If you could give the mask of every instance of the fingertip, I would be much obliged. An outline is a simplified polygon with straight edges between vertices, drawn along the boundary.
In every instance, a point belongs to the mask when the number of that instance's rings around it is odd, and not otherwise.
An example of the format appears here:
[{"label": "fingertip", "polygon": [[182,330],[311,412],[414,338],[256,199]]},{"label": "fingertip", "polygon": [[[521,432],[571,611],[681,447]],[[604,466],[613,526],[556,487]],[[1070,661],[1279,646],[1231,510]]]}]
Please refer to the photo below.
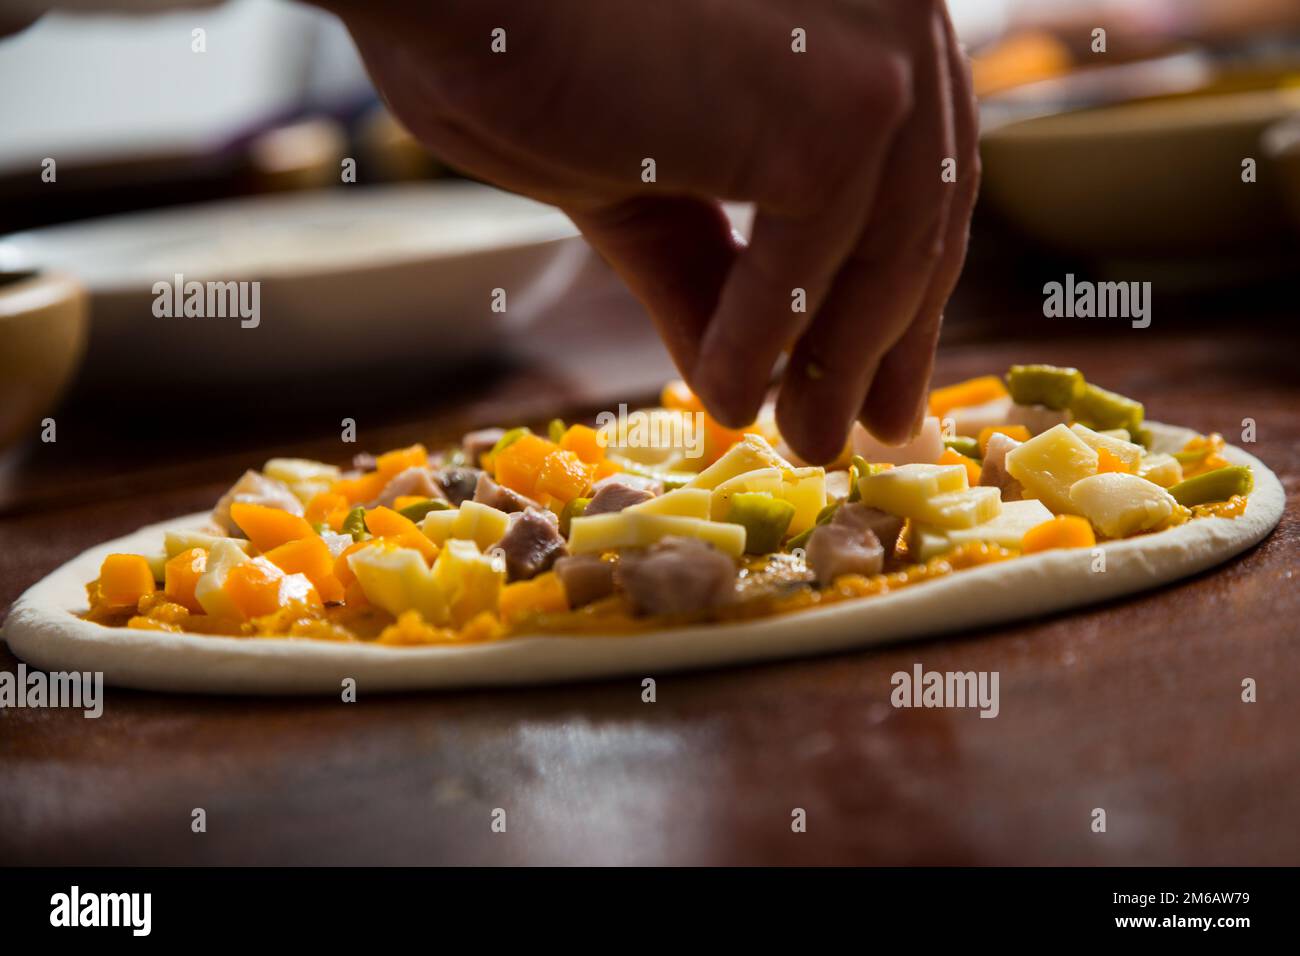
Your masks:
[{"label": "fingertip", "polygon": [[711,417],[725,428],[738,429],[751,425],[757,417],[766,389],[759,390],[756,394],[745,394],[749,390],[744,389],[724,364],[710,361],[707,350],[702,354],[689,383]]},{"label": "fingertip", "polygon": [[777,426],[783,440],[799,458],[811,465],[824,465],[837,459],[843,451],[851,422],[838,424],[822,414],[812,414],[809,409],[801,408],[799,399],[794,396],[789,389],[783,388],[777,400],[776,413]]},{"label": "fingertip", "polygon": [[901,446],[916,438],[922,428],[928,409],[925,399],[927,394],[922,390],[918,397],[908,396],[900,401],[895,394],[893,400],[878,401],[871,394],[859,417],[863,425],[877,440],[892,446]]}]

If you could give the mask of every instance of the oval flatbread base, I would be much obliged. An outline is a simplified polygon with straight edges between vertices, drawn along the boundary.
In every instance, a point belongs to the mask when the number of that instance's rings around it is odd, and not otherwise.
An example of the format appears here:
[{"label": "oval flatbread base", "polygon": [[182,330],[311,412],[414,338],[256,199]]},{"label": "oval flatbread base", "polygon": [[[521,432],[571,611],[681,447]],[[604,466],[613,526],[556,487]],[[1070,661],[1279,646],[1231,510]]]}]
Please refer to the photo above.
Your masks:
[{"label": "oval flatbread base", "polygon": [[[637,676],[826,653],[926,637],[1017,620],[1103,601],[1187,577],[1223,562],[1261,541],[1280,520],[1285,498],[1279,479],[1255,457],[1231,446],[1223,453],[1232,463],[1251,465],[1256,483],[1243,516],[1199,519],[1157,534],[1104,544],[1105,572],[1094,572],[1091,549],[1050,551],[966,570],[898,591],[754,621],[693,626],[637,634],[523,637],[463,646],[395,647],[301,639],[216,637],[107,627],[77,617],[86,609],[85,587],[109,552],[158,552],[164,529],[206,525],[207,512],[153,526],[84,552],[29,589],[13,604],[3,635],[13,653],[36,668],[63,671],[100,671],[109,685],[161,691],[248,694],[337,694],[345,677],[354,679],[360,692],[529,684],[628,675]],[[1193,432],[1150,422],[1157,450],[1178,449]]]}]

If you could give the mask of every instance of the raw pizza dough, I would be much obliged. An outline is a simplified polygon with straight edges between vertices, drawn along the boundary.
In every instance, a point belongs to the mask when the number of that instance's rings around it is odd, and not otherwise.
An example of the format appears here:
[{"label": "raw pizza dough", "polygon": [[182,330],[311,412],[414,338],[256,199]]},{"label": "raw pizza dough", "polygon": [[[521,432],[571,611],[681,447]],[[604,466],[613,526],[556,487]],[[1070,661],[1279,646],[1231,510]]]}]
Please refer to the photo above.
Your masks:
[{"label": "raw pizza dough", "polygon": [[[303,639],[256,639],[178,634],[102,626],[75,616],[86,609],[85,584],[97,577],[102,558],[111,553],[159,551],[163,529],[207,525],[208,512],[152,526],[86,551],[26,591],[12,607],[3,634],[12,652],[29,664],[46,670],[101,671],[109,685],[161,691],[251,694],[339,693],[342,679],[355,678],[359,693],[495,685],[517,685],[624,675],[656,675],[666,672],[842,651],[1007,622],[1103,601],[1184,578],[1223,562],[1262,540],[1281,519],[1285,494],[1276,476],[1255,457],[1229,446],[1224,457],[1252,468],[1256,485],[1244,514],[1234,519],[1201,518],[1157,534],[1105,544],[1106,572],[1093,573],[1091,549],[1055,550],[965,570],[895,592],[764,619],[609,636],[535,636],[464,646],[394,647]],[[1194,432],[1147,422],[1155,437],[1154,450],[1177,450]]]}]

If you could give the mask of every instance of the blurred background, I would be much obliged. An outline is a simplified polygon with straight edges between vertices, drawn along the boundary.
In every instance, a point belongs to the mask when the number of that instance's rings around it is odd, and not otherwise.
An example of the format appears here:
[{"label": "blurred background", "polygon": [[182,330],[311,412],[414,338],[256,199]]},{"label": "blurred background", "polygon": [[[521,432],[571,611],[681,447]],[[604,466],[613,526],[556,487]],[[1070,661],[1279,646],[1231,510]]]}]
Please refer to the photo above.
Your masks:
[{"label": "blurred background", "polygon": [[[277,0],[235,0],[208,8],[129,17],[52,14],[0,41],[0,509],[30,506],[51,489],[157,455],[160,433],[171,457],[314,429],[324,435],[344,415],[411,421],[510,381],[535,395],[539,419],[550,402],[601,401],[592,368],[631,396],[653,389],[673,369],[637,306],[559,212],[466,180],[418,147],[379,103],[344,29],[327,13]],[[957,29],[972,54],[983,127],[984,180],[968,267],[944,327],[944,346],[1003,335],[1032,322],[1037,333],[1066,336],[1082,331],[1065,320],[1043,329],[1042,284],[1070,273],[1099,280],[1153,282],[1156,323],[1215,323],[1247,302],[1263,316],[1286,311],[1300,234],[1300,5],[1282,0],[950,0]],[[262,325],[250,331],[227,319],[158,320],[152,312],[154,282],[183,278],[260,281]],[[41,447],[39,422],[48,415],[101,439],[76,475]],[[492,311],[490,289],[508,290],[508,310]],[[202,28],[205,52],[196,56],[194,28]]]}]

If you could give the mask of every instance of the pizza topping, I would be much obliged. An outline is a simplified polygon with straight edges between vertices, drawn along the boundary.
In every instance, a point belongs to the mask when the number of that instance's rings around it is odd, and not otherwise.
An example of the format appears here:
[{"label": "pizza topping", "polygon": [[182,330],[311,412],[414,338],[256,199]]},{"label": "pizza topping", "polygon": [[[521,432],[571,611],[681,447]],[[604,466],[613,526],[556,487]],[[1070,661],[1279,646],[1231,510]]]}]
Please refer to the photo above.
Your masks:
[{"label": "pizza topping", "polygon": [[1186,521],[1242,515],[1254,483],[1249,468],[1229,465],[1221,435],[1197,436],[1173,454],[1151,450],[1140,404],[1087,383],[1076,369],[1016,365],[1003,381],[990,376],[935,391],[920,434],[902,447],[883,446],[857,425],[835,470],[798,465],[785,455],[770,403],[749,429],[727,429],[705,416],[702,446],[684,429],[703,409],[681,382],[665,388],[662,408],[644,411],[650,424],[680,427],[667,446],[644,448],[634,426],[551,423],[542,436],[525,427],[470,432],[458,446],[431,454],[418,444],[353,459],[351,472],[307,459],[277,458],[246,474],[218,501],[212,529],[167,531],[156,555],[111,555],[87,588],[92,622],[186,633],[372,641],[393,646],[492,640],[514,633],[635,631],[692,621],[742,620],[879,594],[993,561],[1161,531]]},{"label": "pizza topping", "polygon": [[1098,531],[1110,538],[1120,538],[1139,532],[1157,528],[1170,519],[1177,507],[1177,502],[1169,492],[1140,477],[1120,472],[1112,472],[1093,475],[1079,480],[1072,485],[1069,492],[1073,507],[1091,522]]},{"label": "pizza topping", "polygon": [[615,589],[614,573],[615,563],[593,554],[583,554],[560,557],[554,564],[554,573],[563,585],[569,606],[580,607],[611,595]]},{"label": "pizza topping", "polygon": [[1023,537],[1030,528],[1052,519],[1052,513],[1039,501],[1030,499],[1004,502],[998,515],[989,521],[968,528],[948,529],[913,521],[909,526],[907,541],[909,558],[924,561],[968,543],[981,542],[995,544],[1008,548],[1019,548]]},{"label": "pizza topping", "polygon": [[1047,520],[1030,528],[1024,533],[1021,544],[1022,553],[1029,554],[1052,549],[1090,547],[1096,546],[1096,539],[1091,525],[1086,519],[1072,515],[1061,515]]},{"label": "pizza topping", "polygon": [[1081,394],[1074,398],[1069,407],[1071,414],[1075,420],[1092,428],[1101,430],[1123,428],[1134,436],[1138,435],[1144,416],[1144,408],[1140,403],[1092,384],[1086,384]]},{"label": "pizza topping", "polygon": [[444,467],[435,473],[435,478],[446,499],[454,506],[458,506],[465,501],[474,497],[479,479],[483,472],[476,468],[460,466]]},{"label": "pizza topping", "polygon": [[835,509],[829,517],[829,524],[847,527],[860,531],[870,531],[881,545],[884,560],[888,561],[893,558],[899,538],[904,526],[904,519],[881,510],[859,503],[846,503]]},{"label": "pizza topping", "polygon": [[472,464],[477,464],[482,456],[492,451],[506,434],[506,430],[499,428],[487,428],[469,432],[463,436],[461,446],[465,459]]},{"label": "pizza topping", "polygon": [[602,481],[583,507],[582,515],[594,515],[617,512],[634,505],[649,501],[656,497],[652,491],[632,486],[630,478],[613,478]]},{"label": "pizza topping", "polygon": [[737,569],[733,559],[699,539],[668,536],[649,549],[630,551],[622,555],[615,570],[615,578],[637,614],[672,615],[690,615],[714,608],[731,600],[734,594]]},{"label": "pizza topping", "polygon": [[1244,466],[1227,466],[1189,478],[1170,487],[1169,492],[1178,503],[1186,507],[1230,500],[1234,496],[1247,496],[1253,489],[1253,476],[1249,468]]},{"label": "pizza topping", "polygon": [[917,435],[901,446],[891,446],[878,441],[860,423],[855,423],[850,434],[851,449],[853,453],[871,462],[896,464],[919,463],[935,463],[943,450],[943,433],[940,419],[934,416],[928,416],[923,420],[921,428]]},{"label": "pizza topping", "polygon": [[870,529],[833,521],[813,529],[806,547],[808,566],[814,571],[818,584],[829,585],[840,575],[853,574],[868,576],[880,573],[884,563],[884,549],[880,540]]},{"label": "pizza topping", "polygon": [[1098,473],[1098,454],[1065,425],[1059,425],[1007,452],[1005,458],[1005,467],[1008,474],[1022,485],[1026,495],[1038,498],[1055,513],[1077,513],[1077,506],[1071,501],[1070,490],[1077,481]]},{"label": "pizza topping", "polygon": [[547,511],[546,516],[536,509],[530,509],[511,516],[508,529],[496,545],[503,554],[508,580],[512,582],[531,578],[550,568],[556,559],[566,554],[565,541],[558,531],[555,516]]},{"label": "pizza topping", "polygon": [[213,512],[213,521],[229,534],[240,534],[239,528],[232,519],[230,511],[231,505],[238,501],[282,510],[294,515],[303,515],[304,506],[284,482],[266,476],[258,472],[250,470],[245,473],[217,503]]},{"label": "pizza topping", "polygon": [[1013,403],[1008,410],[1004,420],[1009,424],[1022,426],[1026,428],[1030,436],[1038,435],[1059,424],[1069,424],[1070,416],[1069,411],[1052,409],[1042,405],[1022,405]]},{"label": "pizza topping", "polygon": [[769,492],[741,492],[729,495],[726,521],[744,527],[746,534],[745,552],[752,554],[766,554],[778,550],[795,513],[795,507],[787,501],[776,498]]},{"label": "pizza topping", "polygon": [[1138,464],[1137,475],[1162,487],[1169,488],[1183,480],[1183,473],[1181,464],[1173,455],[1166,453],[1145,453]]},{"label": "pizza topping", "polygon": [[1038,405],[1053,410],[1067,410],[1082,394],[1086,386],[1083,374],[1075,368],[1046,365],[1013,365],[1006,376],[1007,390],[1016,404],[1027,406]]},{"label": "pizza topping", "polygon": [[441,488],[435,481],[432,471],[426,466],[414,465],[399,472],[390,479],[376,498],[367,504],[368,509],[379,506],[393,507],[399,497],[416,496],[424,500],[445,497]]},{"label": "pizza topping", "polygon": [[977,438],[977,444],[981,459],[987,455],[987,447],[992,436],[999,435],[1013,439],[1018,443],[1023,443],[1033,437],[1030,431],[1026,426],[1017,424],[1000,424],[986,427],[981,430]]},{"label": "pizza topping", "polygon": [[561,613],[570,609],[565,588],[555,573],[547,572],[533,579],[510,584],[503,588],[500,595],[498,611],[501,622],[508,626],[518,626],[536,616]]},{"label": "pizza topping", "polygon": [[999,488],[1002,502],[1020,501],[1023,497],[1023,486],[1006,471],[1005,462],[1006,454],[1023,443],[1002,433],[994,433],[990,437],[985,450],[978,482],[980,486]]},{"label": "pizza topping", "polygon": [[530,507],[541,507],[537,502],[515,491],[500,485],[485,473],[481,473],[478,478],[472,501],[508,513],[523,511]]},{"label": "pizza topping", "polygon": [[929,415],[942,419],[954,409],[981,405],[1007,396],[1008,390],[997,376],[990,375],[977,378],[946,387],[933,390],[929,397]]},{"label": "pizza topping", "polygon": [[156,589],[154,575],[147,562],[142,556],[130,554],[111,554],[103,562],[100,569],[99,590],[103,605],[114,608],[135,608],[141,598],[154,593]]}]

